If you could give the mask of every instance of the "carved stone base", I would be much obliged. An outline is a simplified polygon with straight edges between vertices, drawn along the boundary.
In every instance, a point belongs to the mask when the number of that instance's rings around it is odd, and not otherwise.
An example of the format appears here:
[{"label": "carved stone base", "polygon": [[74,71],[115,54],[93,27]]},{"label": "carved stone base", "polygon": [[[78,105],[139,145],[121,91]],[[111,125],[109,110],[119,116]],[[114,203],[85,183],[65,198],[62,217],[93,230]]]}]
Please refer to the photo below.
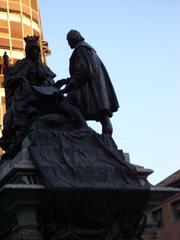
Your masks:
[{"label": "carved stone base", "polygon": [[[145,212],[149,199],[149,206],[153,206],[159,204],[167,194],[172,194],[178,190],[166,189],[160,189],[152,187],[147,181],[147,177],[152,171],[139,166],[133,166],[127,162],[124,156],[123,151],[119,151],[112,139],[107,136],[102,136],[98,135],[90,129],[80,129],[75,132],[69,131],[69,133],[55,129],[48,130],[44,133],[39,130],[40,122],[37,129],[32,130],[30,138],[26,138],[23,142],[21,152],[13,159],[0,162],[0,240],[140,240],[146,223]],[[43,185],[46,181],[46,187]]]},{"label": "carved stone base", "polygon": [[20,184],[8,184],[1,190],[0,197],[0,239],[3,240],[41,240],[42,238],[41,234],[39,230],[37,218],[37,211],[42,200],[43,193],[42,191],[43,187],[39,186]]}]

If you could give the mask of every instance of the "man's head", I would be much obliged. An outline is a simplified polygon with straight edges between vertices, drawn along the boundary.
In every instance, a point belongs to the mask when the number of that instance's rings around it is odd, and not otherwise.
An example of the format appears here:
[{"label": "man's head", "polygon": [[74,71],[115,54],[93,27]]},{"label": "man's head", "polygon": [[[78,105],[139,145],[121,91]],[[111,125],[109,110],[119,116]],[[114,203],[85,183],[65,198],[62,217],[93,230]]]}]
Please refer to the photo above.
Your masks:
[{"label": "man's head", "polygon": [[26,43],[25,49],[26,57],[27,58],[31,58],[29,59],[35,60],[39,58],[40,53],[40,49],[38,41],[39,40],[39,36],[35,36],[36,35],[32,36],[28,36],[25,38],[24,39]]},{"label": "man's head", "polygon": [[77,30],[70,30],[67,35],[67,40],[69,45],[72,49],[76,47],[77,44],[81,41],[85,40]]}]

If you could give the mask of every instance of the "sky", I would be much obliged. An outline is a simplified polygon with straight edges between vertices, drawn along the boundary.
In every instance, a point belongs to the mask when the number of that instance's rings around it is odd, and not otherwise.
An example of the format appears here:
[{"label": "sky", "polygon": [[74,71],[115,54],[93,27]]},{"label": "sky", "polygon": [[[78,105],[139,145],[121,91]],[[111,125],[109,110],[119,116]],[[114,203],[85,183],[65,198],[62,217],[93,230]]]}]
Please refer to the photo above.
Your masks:
[{"label": "sky", "polygon": [[[130,154],[131,163],[143,166],[154,171],[148,179],[152,184],[156,184],[180,168],[180,26],[180,0],[93,0],[89,1],[85,0],[39,0],[39,4],[44,36],[48,42],[51,50],[51,54],[47,59],[48,65],[57,75],[56,80],[63,78],[69,77],[69,59],[73,51],[69,47],[66,40],[67,32],[72,29],[79,30],[89,44],[95,48],[99,56],[107,68],[117,95],[120,105],[119,111],[114,114],[112,119],[113,129],[113,137],[119,149]],[[96,122],[87,123],[99,133],[101,132],[100,124]]]}]

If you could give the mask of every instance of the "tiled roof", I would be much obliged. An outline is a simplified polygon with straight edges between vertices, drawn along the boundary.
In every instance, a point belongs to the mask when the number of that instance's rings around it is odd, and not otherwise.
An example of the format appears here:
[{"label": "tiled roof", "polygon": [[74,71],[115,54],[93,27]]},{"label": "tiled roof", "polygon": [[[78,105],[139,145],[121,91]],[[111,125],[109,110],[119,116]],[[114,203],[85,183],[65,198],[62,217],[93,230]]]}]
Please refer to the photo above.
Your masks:
[{"label": "tiled roof", "polygon": [[180,187],[180,170],[177,171],[171,175],[166,178],[156,185],[157,186],[161,187],[170,186],[174,186],[179,180],[179,186],[175,186],[178,187]]}]

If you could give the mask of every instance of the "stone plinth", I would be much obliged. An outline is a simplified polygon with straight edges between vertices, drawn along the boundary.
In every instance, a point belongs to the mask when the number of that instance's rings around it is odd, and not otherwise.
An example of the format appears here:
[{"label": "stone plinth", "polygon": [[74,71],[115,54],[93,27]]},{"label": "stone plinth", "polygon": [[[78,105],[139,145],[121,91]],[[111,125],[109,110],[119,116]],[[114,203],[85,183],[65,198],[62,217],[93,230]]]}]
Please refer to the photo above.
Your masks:
[{"label": "stone plinth", "polygon": [[37,210],[42,200],[44,187],[43,186],[31,184],[32,185],[20,184],[7,184],[1,189],[0,196],[0,239],[4,240],[8,239],[17,240],[41,240],[41,235],[38,228],[37,217]]},{"label": "stone plinth", "polygon": [[[59,161],[57,156],[53,155],[58,147],[62,150],[64,141],[58,146],[60,135],[62,133],[54,134],[56,140],[51,149],[51,157],[56,156],[52,159],[48,159],[48,155],[44,154],[43,147],[48,154],[45,138],[37,138],[42,141],[34,142],[27,139],[22,144],[23,148],[15,158],[11,160],[5,160],[0,163],[0,240],[57,240],[62,239],[66,240],[75,239],[103,239],[135,240],[140,239],[145,225],[146,215],[148,210],[147,205],[147,201],[149,202],[148,206],[153,207],[161,202],[165,197],[175,193],[178,189],[166,188],[156,188],[150,185],[147,180],[148,175],[152,173],[152,170],[135,165],[130,166],[130,163],[126,162],[127,154],[124,158],[123,152],[118,150],[110,138],[98,136],[93,132],[85,131],[80,133],[76,134],[63,133],[67,140],[73,139],[73,144],[67,145],[72,147],[74,156],[79,146],[79,137],[82,136],[84,140],[80,150],[82,161],[73,161],[67,162],[72,165],[64,165],[67,163],[62,159],[63,153]],[[49,182],[53,186],[44,185],[45,175],[43,168],[44,164],[49,164],[44,167],[56,167],[60,169],[51,169],[51,172],[56,172],[55,180],[60,182]],[[88,169],[91,165],[81,165],[84,160],[85,164],[94,161],[96,165],[98,160],[97,172],[93,173],[91,168],[89,174]],[[41,161],[35,166],[32,161],[31,142],[33,149],[33,154],[38,154]],[[64,174],[64,179],[59,174],[65,171],[70,172],[70,178]],[[87,171],[79,172],[81,166]],[[94,139],[98,140],[99,145],[94,145],[95,141]],[[132,175],[128,175],[128,169],[132,171]],[[95,160],[87,157],[96,156]],[[84,173],[83,178],[79,178],[79,175]],[[50,139],[47,139],[49,148]],[[129,177],[129,183],[125,176]],[[43,136],[50,136],[50,134],[46,134]],[[51,165],[48,161],[53,161]],[[73,184],[76,180],[77,185]],[[101,152],[101,156],[97,154]],[[135,171],[137,175],[133,175]]]},{"label": "stone plinth", "polygon": [[39,228],[37,218],[37,211],[42,200],[44,195],[44,187],[41,180],[35,167],[32,163],[29,158],[28,149],[24,149],[12,160],[8,160],[1,162],[0,169],[0,188],[1,186],[0,195],[0,240],[41,240],[42,238]]}]

